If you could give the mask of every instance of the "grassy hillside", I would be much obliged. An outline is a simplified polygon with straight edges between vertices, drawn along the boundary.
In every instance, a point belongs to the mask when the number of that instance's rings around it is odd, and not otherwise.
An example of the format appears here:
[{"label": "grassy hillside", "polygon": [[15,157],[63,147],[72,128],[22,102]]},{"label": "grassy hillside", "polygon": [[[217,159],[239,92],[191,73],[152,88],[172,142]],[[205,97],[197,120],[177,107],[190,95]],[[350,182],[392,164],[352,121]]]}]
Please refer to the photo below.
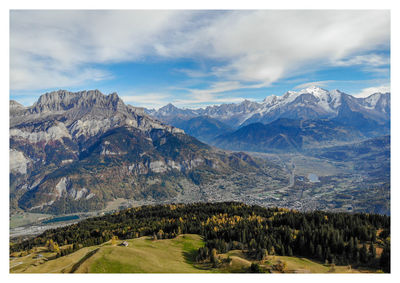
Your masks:
[{"label": "grassy hillside", "polygon": [[[10,260],[10,273],[68,273],[72,272],[79,273],[189,273],[212,272],[212,271],[195,267],[194,262],[195,254],[200,247],[205,246],[199,235],[191,235],[185,234],[172,239],[154,241],[146,237],[129,240],[127,240],[129,246],[125,247],[119,245],[113,246],[109,242],[101,245],[84,248],[66,256],[46,261],[44,258],[34,259],[39,254],[50,257],[54,254],[49,253],[45,253],[40,249],[33,253],[23,257],[17,257]],[[97,251],[91,255],[91,251]],[[118,240],[118,245],[122,242]]]},{"label": "grassy hillside", "polygon": [[[258,263],[262,272],[273,273],[332,273],[374,272],[374,270],[362,270],[352,269],[347,266],[334,266],[322,264],[305,258],[282,256],[270,256],[260,262],[248,259],[242,251],[234,250],[218,255],[221,261],[220,265],[214,269],[209,263],[195,263],[196,251],[205,244],[199,235],[189,234],[183,234],[173,239],[153,240],[148,237],[144,237],[128,240],[128,247],[121,246],[122,241],[117,241],[116,246],[108,242],[101,245],[83,248],[64,257],[51,259],[55,255],[42,248],[38,248],[30,254],[10,259],[10,273],[17,273],[227,273],[248,272],[252,263]],[[283,263],[284,268],[280,271],[277,266]],[[43,256],[38,258],[39,254]]]},{"label": "grassy hillside", "polygon": [[203,270],[196,268],[193,264],[194,259],[193,255],[204,244],[199,235],[180,235],[179,237],[172,239],[154,241],[144,237],[127,241],[129,247],[107,245],[101,248],[97,253],[82,264],[76,271],[79,273],[148,273],[192,273],[207,272],[207,270]]},{"label": "grassy hillside", "polygon": [[[95,247],[87,247],[79,250],[73,253],[68,255],[61,258],[51,259],[55,257],[55,253],[45,252],[45,249],[39,249],[27,255],[20,257],[10,258],[10,273],[68,273],[77,262],[89,252],[97,248]],[[43,257],[38,257],[38,255],[42,255]]]}]

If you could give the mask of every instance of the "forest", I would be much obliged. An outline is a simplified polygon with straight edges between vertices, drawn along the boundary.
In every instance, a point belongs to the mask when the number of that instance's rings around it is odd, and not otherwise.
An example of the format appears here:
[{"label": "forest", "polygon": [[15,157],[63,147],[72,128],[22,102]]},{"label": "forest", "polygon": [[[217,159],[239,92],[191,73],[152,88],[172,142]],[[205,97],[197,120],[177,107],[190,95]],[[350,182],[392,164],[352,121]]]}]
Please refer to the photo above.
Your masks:
[{"label": "forest", "polygon": [[[27,240],[10,243],[10,253],[29,250],[34,247],[47,246],[57,252],[57,258],[66,255],[83,247],[97,245],[115,239],[127,239],[150,236],[156,239],[164,239],[173,238],[180,234],[198,234],[202,236],[206,246],[198,250],[196,260],[200,262],[209,261],[216,265],[216,254],[238,249],[246,253],[248,257],[260,260],[269,255],[301,256],[332,264],[372,267],[381,269],[385,272],[390,272],[390,216],[385,215],[361,213],[334,213],[322,211],[301,212],[282,208],[267,208],[235,202],[216,203],[173,204],[135,207],[111,214],[84,220],[72,225],[46,231],[40,235]],[[66,249],[58,248],[68,244]]]}]

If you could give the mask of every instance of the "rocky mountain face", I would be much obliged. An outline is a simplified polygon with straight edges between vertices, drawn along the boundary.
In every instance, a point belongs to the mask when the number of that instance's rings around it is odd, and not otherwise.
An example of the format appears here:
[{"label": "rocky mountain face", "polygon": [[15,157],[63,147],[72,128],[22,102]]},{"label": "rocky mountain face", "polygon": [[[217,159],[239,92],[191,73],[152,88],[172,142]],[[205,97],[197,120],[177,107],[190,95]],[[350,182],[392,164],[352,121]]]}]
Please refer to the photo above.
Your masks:
[{"label": "rocky mountain face", "polygon": [[106,202],[120,197],[133,199],[193,201],[202,199],[202,185],[219,177],[235,173],[241,174],[250,171],[258,170],[259,164],[248,155],[241,153],[228,153],[213,148],[184,133],[181,129],[167,125],[150,117],[140,108],[125,105],[115,92],[106,96],[97,91],[70,92],[61,90],[42,95],[34,105],[25,107],[14,101],[10,101],[10,162],[11,206],[14,210],[20,208],[24,210],[57,213],[66,213],[99,209],[103,208]]},{"label": "rocky mountain face", "polygon": [[210,106],[204,109],[181,109],[177,108],[171,104],[158,110],[146,110],[150,115],[166,122],[173,122],[175,117],[182,119],[190,119],[197,116],[207,116],[211,117],[236,128],[258,122],[265,124],[272,122],[280,118],[299,119],[303,120],[318,119],[329,119],[334,118],[343,113],[344,109],[350,108],[352,111],[360,113],[363,117],[380,122],[389,121],[390,117],[390,93],[376,93],[364,98],[358,98],[344,93],[338,90],[328,91],[318,87],[311,87],[296,92],[290,91],[281,96],[270,95],[261,102],[244,101],[238,104],[224,104],[217,106]]}]

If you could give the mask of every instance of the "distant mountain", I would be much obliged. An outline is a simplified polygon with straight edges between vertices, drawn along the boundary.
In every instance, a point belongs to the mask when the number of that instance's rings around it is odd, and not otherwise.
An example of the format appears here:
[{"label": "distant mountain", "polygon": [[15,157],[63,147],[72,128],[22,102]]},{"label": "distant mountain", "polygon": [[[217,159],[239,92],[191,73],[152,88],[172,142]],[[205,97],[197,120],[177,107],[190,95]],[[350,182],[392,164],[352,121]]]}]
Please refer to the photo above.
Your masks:
[{"label": "distant mountain", "polygon": [[[282,118],[268,124],[254,123],[242,127],[235,132],[221,135],[211,142],[212,144],[225,149],[266,152],[281,150],[290,151],[301,151],[310,148],[322,147],[332,145],[339,143],[357,141],[370,137],[366,132],[370,133],[369,128],[365,130],[357,128],[357,120],[353,126],[352,123],[342,123],[338,121],[326,119],[310,120],[297,120]],[[380,131],[376,130],[376,134],[388,132],[388,128],[381,127]]]},{"label": "distant mountain", "polygon": [[[367,98],[357,98],[336,90],[330,92],[321,88],[313,87],[296,92],[288,92],[284,95],[280,97],[274,96],[267,97],[263,102],[263,107],[256,113],[246,120],[242,125],[244,125],[256,122],[268,123],[279,118],[301,119],[305,120],[316,119],[326,119],[335,118],[343,112],[343,108],[350,108],[352,111],[357,112],[367,118],[380,122],[388,121],[391,117],[388,108],[376,107],[378,102],[385,104],[390,108],[390,94],[373,94]],[[375,101],[370,98],[375,97]]]},{"label": "distant mountain", "polygon": [[183,129],[186,133],[204,142],[209,143],[213,140],[218,136],[222,134],[226,134],[234,131],[234,128],[231,127],[215,119],[208,116],[198,116],[188,120],[178,119],[171,121],[171,125],[175,126],[175,127]]},{"label": "distant mountain", "polygon": [[182,109],[178,108],[172,104],[170,103],[158,109],[157,111],[153,109],[145,109],[146,114],[150,115],[150,116],[162,121],[171,125],[177,122],[179,122],[183,120],[186,120],[199,116],[197,112],[193,110],[189,109]]},{"label": "distant mountain", "polygon": [[[383,171],[387,174],[390,174],[390,136],[388,135],[386,136],[378,137],[366,140],[366,141],[338,146],[324,148],[313,150],[312,155],[322,158],[331,160],[336,161],[349,161],[362,160],[358,166],[365,168],[372,169],[372,167],[378,168]],[[385,162],[381,162],[380,159],[385,159]]]},{"label": "distant mountain", "polygon": [[216,106],[210,106],[204,109],[180,109],[170,104],[157,110],[147,111],[152,116],[163,121],[169,122],[173,121],[177,116],[180,119],[190,119],[197,116],[205,116],[205,115],[237,128],[243,126],[253,123],[260,122],[266,124],[281,118],[308,120],[313,119],[331,119],[336,117],[348,107],[354,112],[360,113],[364,117],[380,123],[386,122],[390,120],[390,93],[376,93],[364,98],[358,98],[344,93],[338,90],[328,91],[318,87],[311,87],[296,92],[290,91],[281,96],[270,95],[261,102],[253,102],[246,100],[238,104],[224,104]]},{"label": "distant mountain", "polygon": [[[314,149],[309,152],[310,156],[314,156],[314,157],[327,160],[327,162],[332,162],[351,163],[354,170],[354,174],[358,174],[365,172],[367,177],[366,178],[365,183],[369,185],[374,184],[379,184],[379,189],[390,188],[390,135],[379,137],[366,140],[366,141],[338,146]],[[391,209],[384,205],[381,211],[377,210],[376,212],[390,214],[390,210]]]},{"label": "distant mountain", "polygon": [[225,124],[231,125],[233,127],[237,127],[244,122],[249,115],[251,116],[259,107],[259,103],[246,100],[238,104],[225,104],[210,106],[204,109],[182,109],[178,108],[171,104],[171,103],[157,110],[152,109],[150,110],[146,109],[146,113],[153,117],[165,122],[172,124],[178,120],[188,120],[195,117],[203,116],[207,116],[211,118],[215,119]]},{"label": "distant mountain", "polygon": [[[386,118],[390,115],[390,104],[388,100],[388,95],[379,95],[375,94],[367,98],[371,100],[374,96],[380,98],[374,102],[376,103],[368,103],[367,105],[368,100],[362,102],[365,104],[362,106],[358,103],[359,101],[355,100],[351,97],[343,97],[341,106],[338,110],[338,115],[331,120],[340,124],[350,126],[355,128],[363,133],[368,137],[378,136],[384,134],[389,134],[390,126],[390,120]],[[376,111],[377,107],[381,111]],[[385,104],[384,108],[381,104]]]},{"label": "distant mountain", "polygon": [[25,107],[14,101],[10,101],[10,175],[11,207],[32,211],[62,213],[100,209],[109,201],[119,197],[140,200],[165,200],[194,201],[202,199],[201,185],[232,173],[243,174],[248,171],[258,170],[258,163],[245,153],[227,153],[213,148],[184,133],[181,129],[161,123],[145,114],[143,109],[125,105],[115,92],[106,96],[98,91],[69,92],[61,90],[42,95],[34,105]]},{"label": "distant mountain", "polygon": [[[160,120],[183,129],[188,133],[206,142],[225,149],[266,151],[273,150],[302,150],[310,146],[324,146],[342,142],[359,141],[363,139],[389,134],[390,128],[390,93],[375,93],[365,98],[358,98],[344,93],[338,90],[328,91],[318,87],[310,87],[297,92],[290,91],[281,96],[270,95],[260,103],[247,101],[237,104],[224,104],[217,106],[211,106],[204,109],[180,109],[170,104],[161,108],[157,111],[153,110],[150,114]],[[218,127],[210,125],[210,121],[215,125],[217,121],[236,129],[235,133],[230,129],[222,130],[218,137],[214,135]],[[207,121],[200,117],[208,116]]]}]

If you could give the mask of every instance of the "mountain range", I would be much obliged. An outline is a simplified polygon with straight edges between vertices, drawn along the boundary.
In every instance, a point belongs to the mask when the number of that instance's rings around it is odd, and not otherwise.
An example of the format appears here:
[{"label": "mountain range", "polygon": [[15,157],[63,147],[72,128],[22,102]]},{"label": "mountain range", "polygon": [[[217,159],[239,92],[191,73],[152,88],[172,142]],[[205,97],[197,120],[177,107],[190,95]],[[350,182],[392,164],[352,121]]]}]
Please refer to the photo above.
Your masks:
[{"label": "mountain range", "polygon": [[[117,198],[129,199],[144,203],[236,200],[253,202],[255,198],[269,200],[274,198],[260,196],[259,191],[273,191],[279,188],[290,189],[293,185],[293,173],[288,166],[265,158],[259,159],[241,151],[275,152],[282,153],[298,152],[321,159],[337,158],[335,151],[354,156],[352,144],[365,151],[369,147],[374,149],[374,155],[364,155],[355,166],[376,156],[388,163],[387,151],[390,147],[390,93],[376,93],[364,98],[357,98],[336,90],[331,92],[314,87],[297,92],[288,92],[282,96],[270,96],[260,103],[247,101],[237,104],[226,104],[199,109],[180,109],[170,104],[157,110],[152,110],[126,105],[116,93],[105,95],[98,90],[75,92],[61,90],[44,94],[32,106],[26,107],[15,101],[10,101],[10,202],[12,210],[58,214],[99,210]],[[359,143],[368,139],[386,136],[384,153],[372,142]],[[375,170],[379,184],[387,184],[387,170]],[[325,146],[328,150],[316,150]],[[368,168],[364,166],[364,171],[368,173]]]},{"label": "mountain range", "polygon": [[218,147],[231,150],[248,150],[265,152],[280,150],[301,150],[311,147],[331,146],[338,143],[359,141],[370,138],[389,134],[390,128],[390,93],[375,93],[365,98],[358,98],[344,93],[338,90],[328,91],[318,87],[312,87],[296,92],[290,91],[281,96],[269,96],[259,103],[247,101],[237,104],[224,104],[217,106],[211,106],[204,109],[180,109],[170,104],[157,110],[144,110],[151,115],[160,120],[180,128],[197,138]]},{"label": "mountain range", "polygon": [[211,106],[205,108],[195,109],[180,109],[171,104],[169,104],[157,110],[151,109],[145,109],[146,113],[163,121],[173,124],[174,119],[188,119],[199,116],[208,116],[212,118],[236,128],[257,122],[265,124],[281,118],[298,119],[302,120],[319,119],[330,119],[338,116],[349,110],[360,113],[364,117],[380,122],[390,121],[390,93],[375,93],[365,98],[359,98],[345,93],[338,90],[329,91],[318,87],[310,87],[297,92],[293,91],[289,91],[281,96],[272,95],[267,97],[261,102],[255,102],[246,100],[237,104],[226,104]]},{"label": "mountain range", "polygon": [[175,200],[179,201],[192,200],[202,200],[201,186],[205,183],[233,173],[243,174],[249,170],[258,171],[259,164],[245,153],[228,153],[211,147],[186,134],[181,129],[167,125],[148,116],[140,109],[125,104],[116,93],[104,95],[98,91],[85,91],[73,93],[62,90],[44,94],[31,107],[25,107],[14,101],[10,101],[10,175],[11,207],[15,209],[21,208],[33,212],[68,213],[78,211],[94,210],[104,208],[106,202],[118,198],[145,200]]}]

